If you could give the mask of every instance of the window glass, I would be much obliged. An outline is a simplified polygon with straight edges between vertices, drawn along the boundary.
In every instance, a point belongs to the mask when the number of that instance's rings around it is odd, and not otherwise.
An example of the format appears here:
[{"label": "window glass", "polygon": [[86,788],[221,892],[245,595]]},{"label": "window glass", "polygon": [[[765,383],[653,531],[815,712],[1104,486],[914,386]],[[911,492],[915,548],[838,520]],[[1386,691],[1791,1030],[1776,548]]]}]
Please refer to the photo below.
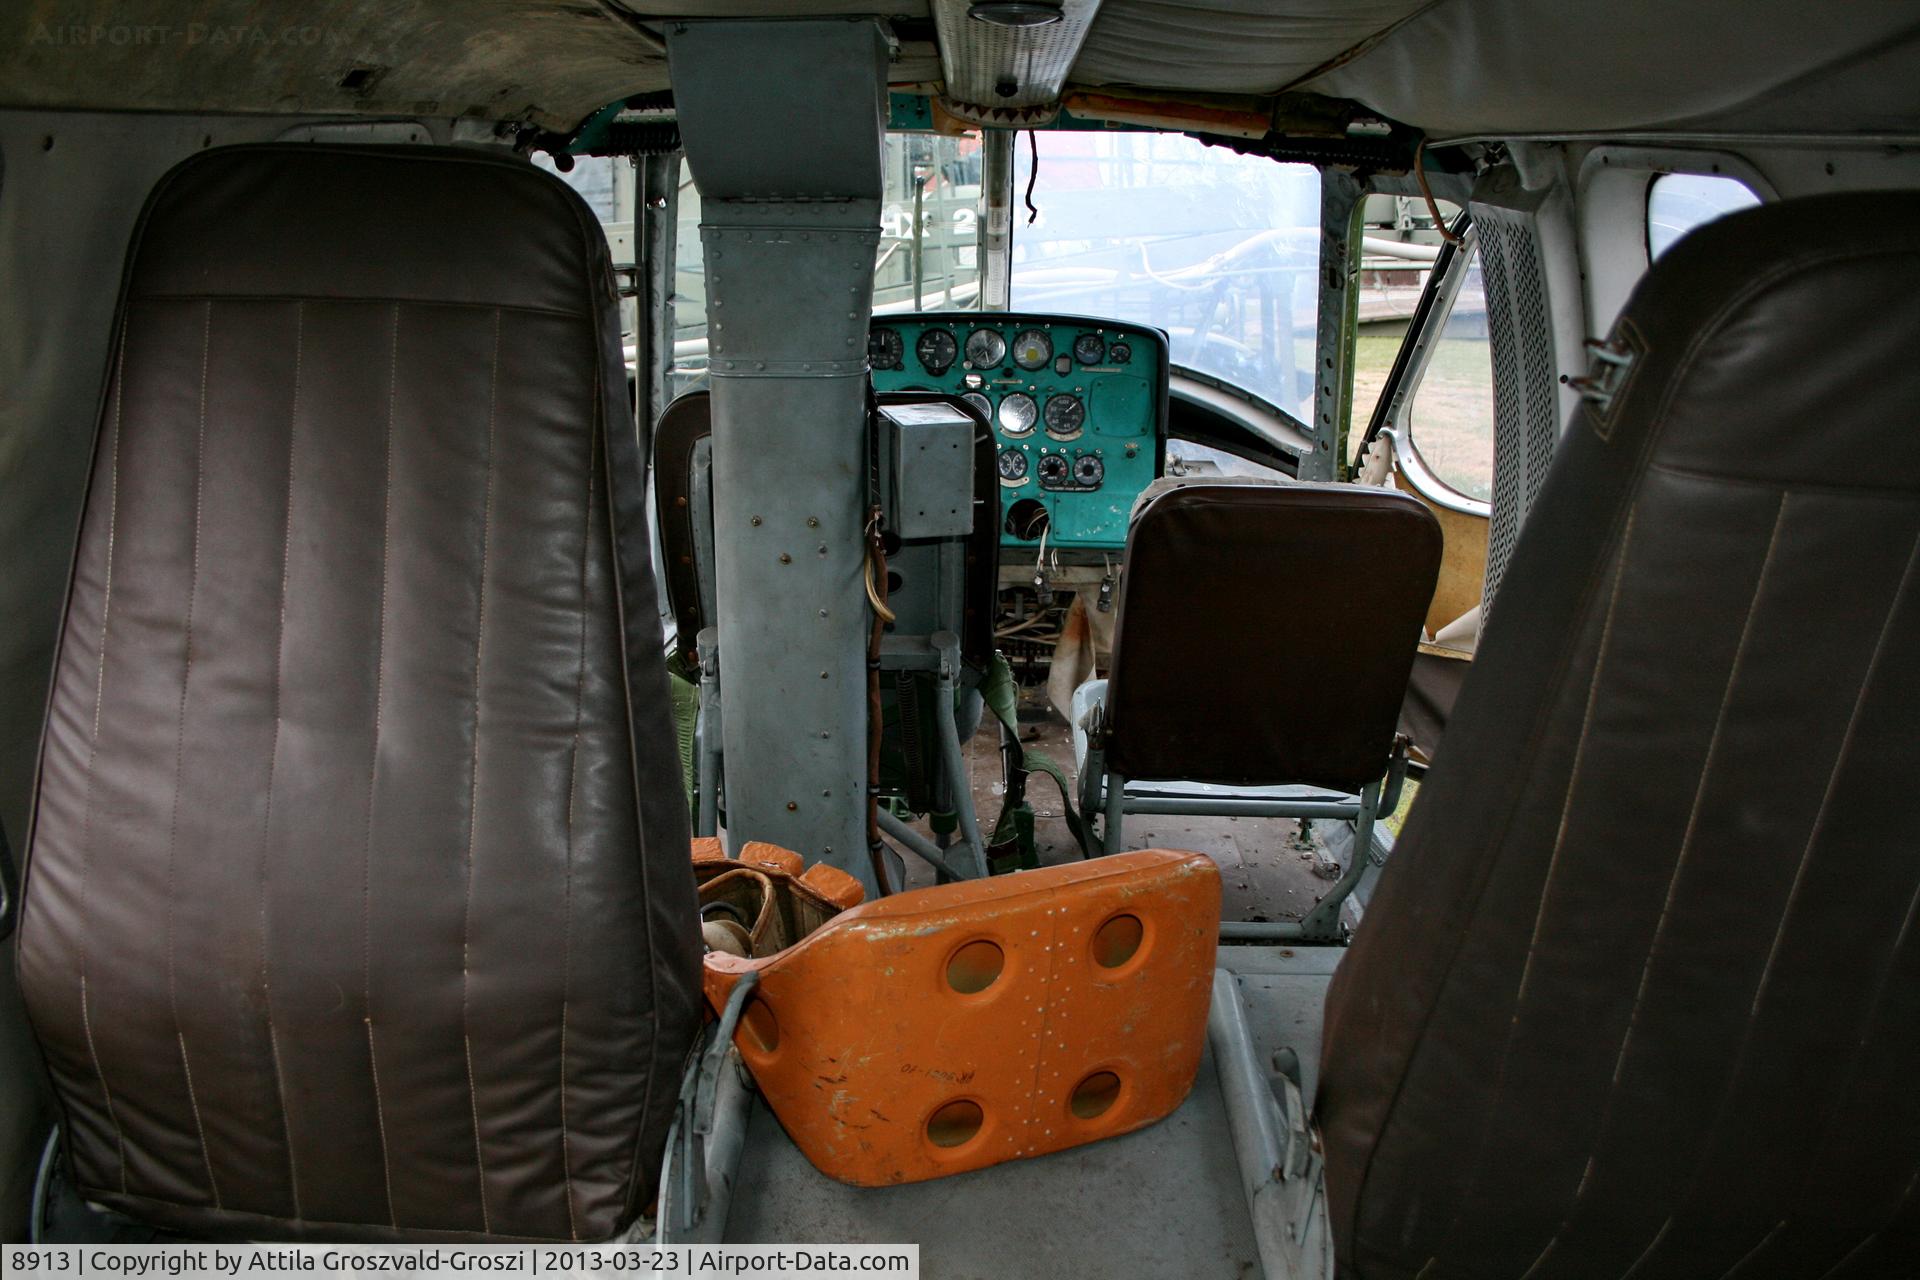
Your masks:
[{"label": "window glass", "polygon": [[[978,308],[980,300],[978,245],[982,195],[981,146],[979,134],[890,133],[885,142],[881,237],[875,261],[874,308],[875,312]],[[689,168],[683,160],[678,191],[675,282],[673,299],[674,347],[670,392],[674,395],[703,383],[707,372],[707,300],[699,226],[701,203]]]},{"label": "window glass", "polygon": [[[1357,282],[1356,323],[1348,462],[1357,463],[1359,448],[1404,340],[1444,239],[1424,198],[1378,194],[1366,196]],[[1459,207],[1443,200],[1438,205],[1441,217],[1450,227],[1459,216]]]},{"label": "window glass", "polygon": [[[1172,362],[1213,375],[1304,418],[1313,413],[1320,190],[1319,174],[1312,167],[1241,155],[1179,134],[1059,131],[1028,134],[1015,147],[1011,304],[1014,309],[1112,317],[1162,328],[1170,334]],[[1033,221],[1019,199],[1032,183]],[[1038,178],[1033,180],[1033,146],[1038,151]]]},{"label": "window glass", "polygon": [[1649,188],[1647,215],[1647,241],[1649,260],[1657,260],[1679,239],[1696,228],[1738,210],[1759,204],[1760,198],[1741,181],[1730,176],[1672,173],[1656,176]]},{"label": "window glass", "polygon": [[1422,462],[1445,485],[1470,498],[1489,502],[1492,496],[1494,397],[1486,304],[1477,246],[1407,411],[1407,433]]}]

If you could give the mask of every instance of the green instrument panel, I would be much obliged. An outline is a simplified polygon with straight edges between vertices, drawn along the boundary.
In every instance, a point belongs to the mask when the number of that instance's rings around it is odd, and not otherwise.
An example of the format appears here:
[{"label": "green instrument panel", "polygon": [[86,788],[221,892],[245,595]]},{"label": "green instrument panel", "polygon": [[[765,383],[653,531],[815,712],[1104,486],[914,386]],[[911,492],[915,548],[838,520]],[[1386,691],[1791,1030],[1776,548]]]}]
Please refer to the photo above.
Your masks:
[{"label": "green instrument panel", "polygon": [[1161,472],[1164,460],[1168,386],[1168,340],[1159,330],[1085,317],[995,312],[951,312],[877,318],[870,331],[869,357],[875,389],[883,392],[921,390],[961,395],[983,413],[994,428],[1003,513],[1002,547],[1035,549],[1044,535],[1048,547],[1105,551],[1123,550],[1133,502]]}]

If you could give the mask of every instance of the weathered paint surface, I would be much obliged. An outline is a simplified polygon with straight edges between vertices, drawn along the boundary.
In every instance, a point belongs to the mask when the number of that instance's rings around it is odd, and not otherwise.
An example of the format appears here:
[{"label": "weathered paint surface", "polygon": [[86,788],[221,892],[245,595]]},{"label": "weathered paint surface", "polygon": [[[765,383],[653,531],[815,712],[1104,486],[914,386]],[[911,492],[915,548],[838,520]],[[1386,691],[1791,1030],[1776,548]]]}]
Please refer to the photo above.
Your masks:
[{"label": "weathered paint surface", "polygon": [[1193,1084],[1203,1046],[1220,916],[1218,869],[1204,854],[1150,850],[909,893],[848,909],[797,945],[765,959],[707,956],[707,998],[719,1008],[742,973],[758,969],[761,982],[735,1039],[761,1090],[797,1145],[822,1173],[863,1187],[913,1182],[1068,1148],[1149,1125],[1177,1108]]}]

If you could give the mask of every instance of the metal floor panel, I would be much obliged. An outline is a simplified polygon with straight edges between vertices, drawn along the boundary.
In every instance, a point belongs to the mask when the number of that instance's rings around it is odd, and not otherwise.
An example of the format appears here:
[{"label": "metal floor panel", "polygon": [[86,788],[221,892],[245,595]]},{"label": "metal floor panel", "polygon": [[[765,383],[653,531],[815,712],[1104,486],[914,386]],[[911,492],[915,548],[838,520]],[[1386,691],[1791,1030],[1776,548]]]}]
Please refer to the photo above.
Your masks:
[{"label": "metal floor panel", "polygon": [[[1090,1146],[925,1183],[876,1190],[843,1186],[812,1169],[762,1102],[755,1101],[726,1235],[731,1242],[919,1242],[925,1280],[1003,1280],[1146,1275],[1173,1280],[1258,1277],[1260,1270],[1210,1047],[1191,1095],[1171,1117],[1143,1130]],[[1221,964],[1239,974],[1254,1036],[1264,1057],[1283,1044],[1294,1048],[1309,1074],[1318,1066],[1320,1007],[1337,953],[1326,950],[1234,947],[1221,951]]]}]

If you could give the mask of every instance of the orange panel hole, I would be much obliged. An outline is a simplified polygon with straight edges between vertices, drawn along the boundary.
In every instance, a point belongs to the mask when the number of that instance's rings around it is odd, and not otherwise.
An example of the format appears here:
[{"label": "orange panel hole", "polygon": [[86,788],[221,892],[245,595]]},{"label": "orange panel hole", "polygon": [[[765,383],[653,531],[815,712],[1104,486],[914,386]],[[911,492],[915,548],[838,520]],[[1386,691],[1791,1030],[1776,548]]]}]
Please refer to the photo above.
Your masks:
[{"label": "orange panel hole", "polygon": [[1092,955],[1096,964],[1106,969],[1116,969],[1126,964],[1138,951],[1144,936],[1144,927],[1139,917],[1129,914],[1121,914],[1108,919],[1095,933],[1091,942]]},{"label": "orange panel hole", "polygon": [[1110,1110],[1119,1096],[1121,1085],[1119,1077],[1114,1072],[1102,1070],[1092,1073],[1077,1086],[1070,1097],[1069,1106],[1073,1115],[1081,1119],[1094,1119]]},{"label": "orange panel hole", "polygon": [[927,1122],[927,1138],[934,1146],[949,1149],[962,1146],[978,1135],[984,1122],[984,1115],[978,1104],[970,1100],[960,1099],[946,1103],[935,1111]]},{"label": "orange panel hole", "polygon": [[949,960],[946,972],[947,983],[955,991],[962,994],[973,994],[985,990],[997,980],[1004,969],[1005,959],[1003,951],[993,942],[982,939],[969,942],[958,949]]},{"label": "orange panel hole", "polygon": [[756,1046],[764,1052],[771,1053],[778,1049],[780,1038],[779,1025],[770,1007],[757,996],[750,998],[742,1016],[742,1024]]}]

